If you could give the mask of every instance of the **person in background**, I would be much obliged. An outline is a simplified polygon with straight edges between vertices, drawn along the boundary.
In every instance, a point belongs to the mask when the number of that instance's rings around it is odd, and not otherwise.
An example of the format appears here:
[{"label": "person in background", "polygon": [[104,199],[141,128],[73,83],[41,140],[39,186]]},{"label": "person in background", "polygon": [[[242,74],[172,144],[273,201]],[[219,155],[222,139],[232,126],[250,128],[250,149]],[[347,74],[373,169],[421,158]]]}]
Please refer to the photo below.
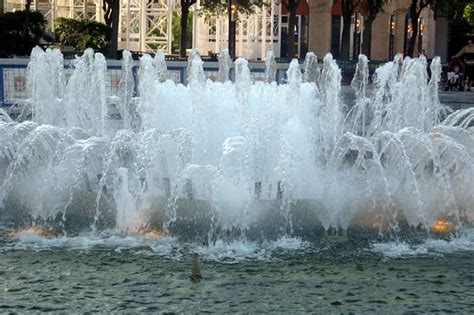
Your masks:
[{"label": "person in background", "polygon": [[458,58],[461,59],[466,55],[464,54],[474,53],[474,45],[471,40],[469,40],[466,46],[463,47],[457,54],[452,57],[454,59]]},{"label": "person in background", "polygon": [[459,59],[463,61],[465,65],[465,71],[467,87],[466,91],[470,91],[471,87],[471,82],[473,81],[474,77],[474,45],[471,40],[469,40],[466,46],[463,47],[457,54],[453,56],[453,59]]},{"label": "person in background", "polygon": [[463,74],[460,70],[460,66],[456,65],[455,64],[452,71],[448,72],[448,82],[446,90],[457,91],[462,91],[464,87],[463,86]]}]

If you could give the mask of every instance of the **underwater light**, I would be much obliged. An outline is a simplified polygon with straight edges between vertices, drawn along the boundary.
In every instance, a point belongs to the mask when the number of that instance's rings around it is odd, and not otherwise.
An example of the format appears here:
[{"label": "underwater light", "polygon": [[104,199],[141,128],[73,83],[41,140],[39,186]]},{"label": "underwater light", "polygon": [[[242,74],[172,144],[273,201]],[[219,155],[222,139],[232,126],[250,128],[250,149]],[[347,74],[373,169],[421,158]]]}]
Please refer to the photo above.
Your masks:
[{"label": "underwater light", "polygon": [[31,226],[26,228],[20,229],[13,229],[10,233],[10,235],[14,236],[20,234],[27,234],[44,237],[49,237],[53,236],[53,233],[49,230],[45,228],[36,226]]},{"label": "underwater light", "polygon": [[454,224],[451,222],[446,220],[440,219],[438,219],[432,224],[432,228],[431,226],[433,232],[442,233],[444,233],[452,231],[454,228]]}]

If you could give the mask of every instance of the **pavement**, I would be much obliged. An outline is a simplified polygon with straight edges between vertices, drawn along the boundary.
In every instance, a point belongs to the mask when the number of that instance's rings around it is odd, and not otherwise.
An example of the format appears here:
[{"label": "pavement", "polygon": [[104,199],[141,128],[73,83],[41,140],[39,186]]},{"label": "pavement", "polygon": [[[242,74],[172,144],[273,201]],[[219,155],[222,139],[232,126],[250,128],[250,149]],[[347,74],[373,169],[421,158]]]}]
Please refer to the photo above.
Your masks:
[{"label": "pavement", "polygon": [[455,110],[463,109],[467,108],[474,107],[474,91],[452,92],[454,91],[439,91],[439,95],[440,101],[444,104],[448,105]]},{"label": "pavement", "polygon": [[[440,88],[438,93],[440,101],[444,104],[449,106],[454,110],[464,109],[474,107],[474,90],[468,91],[445,91]],[[354,105],[356,97],[354,92],[351,86],[347,85],[343,85],[341,91],[342,89],[342,96],[344,103],[350,107]],[[367,95],[371,97],[373,90],[373,85],[368,85],[367,90]]]}]

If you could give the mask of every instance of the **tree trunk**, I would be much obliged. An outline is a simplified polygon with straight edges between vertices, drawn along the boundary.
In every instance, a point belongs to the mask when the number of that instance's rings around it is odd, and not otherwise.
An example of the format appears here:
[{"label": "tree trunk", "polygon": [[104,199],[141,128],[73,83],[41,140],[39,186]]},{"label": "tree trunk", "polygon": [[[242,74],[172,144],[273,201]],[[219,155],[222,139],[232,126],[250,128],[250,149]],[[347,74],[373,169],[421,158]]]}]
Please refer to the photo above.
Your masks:
[{"label": "tree trunk", "polygon": [[421,9],[417,11],[417,4],[418,0],[412,0],[412,3],[410,7],[411,24],[412,30],[412,34],[408,44],[406,55],[406,56],[413,57],[416,42],[418,35],[418,20],[419,16],[421,13]]},{"label": "tree trunk", "polygon": [[32,0],[26,0],[25,5],[25,10],[26,14],[25,19],[26,17],[25,25],[26,29],[28,29],[29,23],[29,14],[31,10],[31,6]]},{"label": "tree trunk", "polygon": [[340,54],[341,59],[346,60],[348,60],[350,55],[350,48],[351,50],[350,44],[351,22],[351,18],[352,14],[349,10],[349,13],[344,12],[343,19],[343,27],[341,43]]},{"label": "tree trunk", "polygon": [[25,14],[24,33],[26,37],[26,38],[30,38],[30,18],[31,6],[32,0],[26,0],[25,5]]},{"label": "tree trunk", "polygon": [[181,11],[181,18],[180,23],[181,27],[180,38],[180,57],[184,58],[186,57],[187,39],[187,25],[189,13],[189,6],[184,4],[184,1],[181,1],[181,6],[182,4]]},{"label": "tree trunk", "polygon": [[111,14],[111,35],[109,52],[108,57],[112,59],[116,59],[117,55],[118,43],[118,37],[120,14],[120,2],[119,0],[115,0],[110,4],[112,5]]},{"label": "tree trunk", "polygon": [[407,51],[407,56],[412,57],[414,56],[415,49],[417,37],[418,35],[418,18],[414,18],[416,19],[412,19],[412,29],[413,29],[411,38],[409,40]]},{"label": "tree trunk", "polygon": [[25,9],[28,13],[31,9],[31,6],[32,0],[26,0],[25,5]]},{"label": "tree trunk", "polygon": [[375,20],[371,18],[369,18],[365,21],[364,25],[363,38],[362,49],[362,53],[367,56],[368,59],[372,58],[371,57],[371,48],[372,28],[373,20]]},{"label": "tree trunk", "polygon": [[287,47],[287,57],[291,59],[295,57],[295,35],[296,15],[297,3],[294,1],[290,0],[288,4],[289,18],[288,22]]}]

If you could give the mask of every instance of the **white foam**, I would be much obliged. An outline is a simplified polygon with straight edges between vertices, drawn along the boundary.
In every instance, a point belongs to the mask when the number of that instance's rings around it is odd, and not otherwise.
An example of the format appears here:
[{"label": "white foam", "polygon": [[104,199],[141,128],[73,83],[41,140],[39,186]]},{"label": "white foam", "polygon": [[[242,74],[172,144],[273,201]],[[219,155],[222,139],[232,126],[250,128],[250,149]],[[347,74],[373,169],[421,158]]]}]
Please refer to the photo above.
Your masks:
[{"label": "white foam", "polygon": [[404,257],[425,255],[438,254],[447,254],[465,251],[474,251],[474,229],[467,229],[461,233],[458,237],[453,237],[450,239],[435,239],[431,238],[426,240],[420,244],[409,244],[405,242],[394,242],[378,243],[372,244],[370,251],[376,253],[381,254],[384,256],[393,258],[396,257]]},{"label": "white foam", "polygon": [[195,247],[195,251],[204,259],[226,263],[236,263],[251,260],[266,260],[270,259],[270,252],[256,242],[244,241],[237,241],[227,242],[222,240],[218,240],[213,244]]},{"label": "white foam", "polygon": [[270,248],[274,250],[303,250],[309,247],[311,243],[302,240],[301,238],[295,237],[297,238],[292,237],[288,237],[286,236],[284,237],[278,239],[278,240],[270,242]]},{"label": "white foam", "polygon": [[406,243],[402,242],[388,242],[386,243],[379,243],[373,244],[371,250],[372,252],[381,254],[387,257],[391,257],[392,258],[396,257],[409,256],[413,256],[426,255],[428,252],[426,248],[416,246],[412,246]]},{"label": "white foam", "polygon": [[171,237],[150,237],[138,235],[97,234],[99,235],[88,234],[70,237],[66,236],[56,237],[47,237],[36,234],[29,231],[23,231],[15,234],[14,238],[16,242],[13,247],[14,249],[37,250],[48,250],[61,248],[70,249],[91,249],[99,246],[113,248],[119,251],[123,249],[129,249],[141,247],[149,247],[155,252],[161,253],[163,252],[168,253],[165,249],[166,245],[170,247],[176,242],[176,239]]},{"label": "white foam", "polygon": [[267,241],[262,243],[247,241],[234,241],[228,242],[219,240],[210,245],[200,246],[195,247],[196,252],[200,254],[204,260],[205,259],[227,263],[235,263],[254,260],[267,261],[271,259],[276,254],[283,252],[287,253],[288,251],[297,252],[295,251],[306,249],[309,245],[309,243],[304,241],[299,238],[283,237],[275,241]]},{"label": "white foam", "polygon": [[424,242],[424,246],[429,250],[430,250],[442,253],[451,253],[461,251],[474,251],[474,229],[470,229],[463,232],[460,237],[457,237],[450,240],[436,239],[429,239]]},{"label": "white foam", "polygon": [[227,241],[219,240],[209,245],[184,244],[179,242],[177,238],[171,237],[153,237],[138,235],[125,235],[105,233],[101,234],[87,234],[71,237],[65,236],[55,237],[41,236],[33,230],[27,230],[16,233],[13,237],[15,243],[11,246],[2,250],[27,250],[42,251],[62,249],[73,250],[83,250],[103,248],[110,249],[120,252],[124,250],[134,250],[134,253],[146,255],[157,255],[179,260],[189,251],[198,253],[205,260],[215,261],[225,263],[236,263],[244,261],[268,261],[276,254],[289,251],[293,252],[306,249],[310,244],[298,238],[284,237],[274,241],[256,242],[243,240]]},{"label": "white foam", "polygon": [[[79,250],[105,248],[117,251],[130,250],[137,254],[156,255],[178,260],[192,252],[196,252],[205,260],[227,263],[237,263],[245,261],[268,261],[282,253],[294,255],[300,253],[304,253],[312,244],[299,238],[283,237],[274,241],[259,242],[243,240],[227,241],[219,240],[209,245],[201,245],[180,243],[177,238],[172,237],[132,235],[124,235],[107,233],[99,234],[87,234],[71,237],[64,236],[58,237],[48,237],[39,235],[31,231],[20,231],[13,236],[14,242],[11,246],[3,247],[1,251],[10,250],[27,250],[42,251],[60,249]],[[412,244],[405,242],[388,242],[372,244],[369,251],[391,258],[439,255],[465,251],[474,251],[474,229],[464,230],[460,236],[449,239],[428,239],[418,244]]]},{"label": "white foam", "polygon": [[178,259],[182,257],[182,255],[180,252],[180,245],[177,238],[173,237],[159,237],[157,238],[153,238],[146,241],[147,244],[154,254],[156,254],[160,256],[171,257]]}]

